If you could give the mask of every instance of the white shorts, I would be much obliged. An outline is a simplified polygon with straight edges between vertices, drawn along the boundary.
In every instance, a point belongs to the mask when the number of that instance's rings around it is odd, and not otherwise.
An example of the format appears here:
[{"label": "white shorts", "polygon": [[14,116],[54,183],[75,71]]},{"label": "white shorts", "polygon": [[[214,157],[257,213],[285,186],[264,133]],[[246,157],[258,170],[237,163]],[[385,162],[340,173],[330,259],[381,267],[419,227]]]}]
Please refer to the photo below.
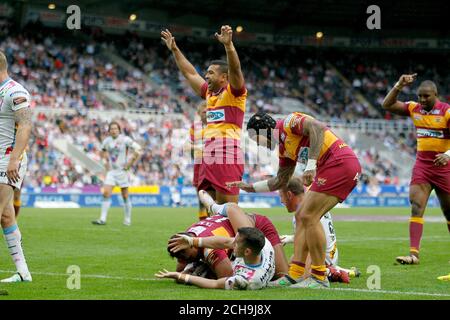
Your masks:
[{"label": "white shorts", "polygon": [[130,186],[130,181],[128,172],[124,170],[111,170],[107,172],[106,178],[104,183],[105,185],[118,186],[121,188],[126,188]]},{"label": "white shorts", "polygon": [[13,186],[16,189],[20,189],[22,186],[23,180],[26,174],[27,168],[27,156],[25,152],[20,163],[19,170],[19,179],[20,180],[15,183],[10,182],[6,174],[8,164],[9,164],[10,155],[5,156],[0,159],[0,184],[4,184]]}]

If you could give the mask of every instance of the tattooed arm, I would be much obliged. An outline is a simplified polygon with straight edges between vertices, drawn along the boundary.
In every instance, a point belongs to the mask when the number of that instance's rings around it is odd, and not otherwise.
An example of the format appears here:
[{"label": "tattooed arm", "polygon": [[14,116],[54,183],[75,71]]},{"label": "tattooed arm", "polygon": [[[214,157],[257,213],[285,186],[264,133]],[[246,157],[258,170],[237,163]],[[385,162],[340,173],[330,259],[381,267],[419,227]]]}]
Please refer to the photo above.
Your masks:
[{"label": "tattooed arm", "polygon": [[285,186],[288,182],[289,180],[292,176],[295,170],[295,166],[287,166],[285,167],[279,167],[278,171],[276,176],[268,180],[268,184],[270,191],[273,191],[278,190]]},{"label": "tattooed arm", "polygon": [[23,153],[28,144],[32,127],[32,123],[31,119],[32,113],[30,109],[27,107],[14,112],[15,121],[18,126],[16,137],[15,145],[11,153],[9,163],[7,169],[7,175],[10,180],[15,183],[19,180],[19,166],[21,159]]},{"label": "tattooed arm", "polygon": [[303,135],[309,137],[310,144],[308,158],[308,162],[303,175],[304,183],[307,187],[311,184],[314,179],[316,172],[316,164],[320,154],[324,141],[325,126],[321,123],[313,119],[309,118],[305,118],[303,125]]},{"label": "tattooed arm", "polygon": [[259,181],[253,184],[248,184],[242,181],[226,182],[227,187],[237,187],[248,192],[266,192],[278,190],[287,184],[289,180],[292,176],[295,170],[295,166],[286,166],[284,167],[280,166],[276,176],[270,179],[262,181]]}]

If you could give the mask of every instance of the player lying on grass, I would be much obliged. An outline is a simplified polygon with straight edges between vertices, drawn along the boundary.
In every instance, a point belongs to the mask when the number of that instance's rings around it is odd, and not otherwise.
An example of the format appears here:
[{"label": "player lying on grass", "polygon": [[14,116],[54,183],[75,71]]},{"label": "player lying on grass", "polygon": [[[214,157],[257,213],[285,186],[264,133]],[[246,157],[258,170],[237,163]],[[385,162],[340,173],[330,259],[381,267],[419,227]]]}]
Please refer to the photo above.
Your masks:
[{"label": "player lying on grass", "polygon": [[171,240],[172,250],[175,252],[191,247],[223,248],[232,249],[236,258],[233,262],[233,274],[228,277],[224,277],[217,279],[209,279],[179,272],[159,271],[155,276],[161,278],[170,278],[175,279],[182,283],[195,285],[202,288],[217,289],[227,289],[254,290],[266,287],[275,273],[275,252],[270,242],[264,235],[262,231],[254,227],[243,227],[238,229],[235,238],[216,236],[202,238],[192,237],[185,235],[180,235],[180,237]]},{"label": "player lying on grass", "polygon": [[[356,277],[360,275],[359,271],[355,268],[350,269],[345,269],[338,266],[338,252],[336,236],[331,214],[329,211],[320,220],[326,236],[326,256],[327,274],[330,281],[349,283],[349,277]],[[289,212],[295,212],[293,223],[294,225],[294,230],[300,222],[299,215],[301,205],[305,196],[303,181],[301,177],[294,177],[289,180],[288,185],[279,190],[281,201],[288,211]],[[293,243],[294,239],[294,235],[285,235],[281,236],[282,244]]]},{"label": "player lying on grass", "polygon": [[[220,236],[230,238],[234,238],[238,228],[245,227],[254,227],[260,230],[271,243],[273,247],[275,255],[275,279],[288,273],[288,264],[279,235],[274,225],[267,217],[256,214],[247,214],[237,205],[233,203],[218,205],[206,191],[201,190],[199,193],[199,198],[208,209],[212,215],[204,220],[196,222],[183,233],[185,235],[202,238],[213,236]],[[197,247],[187,247],[181,250],[173,250],[174,244],[178,239],[179,241],[181,232],[176,235],[172,236],[169,242],[168,250],[171,256],[177,258],[177,266],[176,271],[187,273],[192,267],[192,263],[203,262],[211,269],[213,276],[219,278],[233,276],[233,267],[230,260],[231,252],[228,247],[219,248]],[[228,218],[218,214],[218,213],[227,214]]]}]

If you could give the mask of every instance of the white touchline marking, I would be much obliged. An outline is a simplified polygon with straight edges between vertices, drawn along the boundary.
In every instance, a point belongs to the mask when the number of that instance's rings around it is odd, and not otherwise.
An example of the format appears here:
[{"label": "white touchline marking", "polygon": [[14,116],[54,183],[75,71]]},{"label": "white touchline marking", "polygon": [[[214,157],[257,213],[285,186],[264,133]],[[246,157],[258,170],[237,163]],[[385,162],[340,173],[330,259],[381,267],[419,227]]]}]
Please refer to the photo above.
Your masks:
[{"label": "white touchline marking", "polygon": [[[89,278],[109,279],[118,280],[123,280],[144,281],[154,281],[159,279],[153,278],[137,278],[127,277],[113,276],[103,275],[83,274],[81,273],[80,277]],[[63,276],[67,277],[71,274],[62,273],[42,272],[31,272],[32,275],[36,275],[57,276]],[[8,270],[0,270],[0,273],[14,273],[18,271]]]},{"label": "white touchline marking", "polygon": [[[408,292],[392,290],[375,290],[352,288],[331,288],[322,290],[326,290],[341,291],[360,292],[380,294],[393,294],[404,295],[427,296],[446,297],[450,297],[450,294],[433,293],[421,292]],[[110,279],[117,280],[122,280],[145,281],[158,281],[161,279],[153,278],[139,278],[125,277],[102,275],[97,275],[81,274],[81,277],[88,278]],[[64,273],[40,272],[32,272],[32,275],[60,276],[65,277],[69,275]],[[8,270],[0,270],[0,273],[13,273],[16,271]]]}]

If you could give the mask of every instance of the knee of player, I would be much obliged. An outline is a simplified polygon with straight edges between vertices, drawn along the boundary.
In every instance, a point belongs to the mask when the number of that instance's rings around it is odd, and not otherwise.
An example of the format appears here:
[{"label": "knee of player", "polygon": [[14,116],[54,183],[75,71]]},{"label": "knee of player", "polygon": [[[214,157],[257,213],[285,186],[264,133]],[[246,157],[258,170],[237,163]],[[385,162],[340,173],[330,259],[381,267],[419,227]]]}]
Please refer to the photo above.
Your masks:
[{"label": "knee of player", "polygon": [[423,216],[424,211],[426,206],[416,201],[412,200],[410,201],[411,207],[411,212],[412,216]]},{"label": "knee of player", "polygon": [[4,228],[9,226],[15,223],[14,213],[13,215],[4,213],[1,217],[1,226]]}]

